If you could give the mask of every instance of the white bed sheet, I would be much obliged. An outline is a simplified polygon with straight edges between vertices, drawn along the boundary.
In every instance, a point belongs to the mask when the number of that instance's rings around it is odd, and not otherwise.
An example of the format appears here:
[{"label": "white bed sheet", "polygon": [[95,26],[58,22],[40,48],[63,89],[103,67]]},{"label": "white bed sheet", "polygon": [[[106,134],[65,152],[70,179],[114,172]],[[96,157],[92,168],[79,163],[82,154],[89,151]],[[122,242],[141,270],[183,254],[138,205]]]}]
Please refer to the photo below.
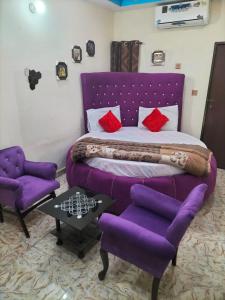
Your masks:
[{"label": "white bed sheet", "polygon": [[[159,164],[146,162],[141,162],[121,160],[110,159],[102,158],[93,158],[85,160],[85,163],[92,167],[105,171],[109,172],[116,175],[121,176],[144,178],[166,176],[170,176],[184,173],[184,171],[175,167],[163,164]],[[203,142],[196,138],[187,134],[175,131],[171,131],[151,132],[145,128],[131,127],[123,127],[118,131],[114,133],[100,132],[94,132],[86,134],[79,138],[80,139],[88,137],[128,141],[146,143],[168,143],[189,144],[198,145],[202,146],[206,148],[206,146]]]}]

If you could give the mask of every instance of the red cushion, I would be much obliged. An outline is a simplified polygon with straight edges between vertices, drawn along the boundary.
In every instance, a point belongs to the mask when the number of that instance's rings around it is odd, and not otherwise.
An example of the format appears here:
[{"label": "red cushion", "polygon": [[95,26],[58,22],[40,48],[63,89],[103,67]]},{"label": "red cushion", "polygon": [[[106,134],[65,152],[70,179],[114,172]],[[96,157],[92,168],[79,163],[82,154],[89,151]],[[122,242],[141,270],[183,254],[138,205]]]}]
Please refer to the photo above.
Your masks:
[{"label": "red cushion", "polygon": [[111,110],[108,112],[102,117],[98,121],[100,125],[106,132],[110,132],[110,133],[118,131],[122,126],[122,125],[118,118],[113,114]]},{"label": "red cushion", "polygon": [[143,120],[142,124],[146,127],[151,131],[154,132],[158,132],[165,124],[165,123],[169,121],[169,119],[159,111],[160,110],[156,108]]}]

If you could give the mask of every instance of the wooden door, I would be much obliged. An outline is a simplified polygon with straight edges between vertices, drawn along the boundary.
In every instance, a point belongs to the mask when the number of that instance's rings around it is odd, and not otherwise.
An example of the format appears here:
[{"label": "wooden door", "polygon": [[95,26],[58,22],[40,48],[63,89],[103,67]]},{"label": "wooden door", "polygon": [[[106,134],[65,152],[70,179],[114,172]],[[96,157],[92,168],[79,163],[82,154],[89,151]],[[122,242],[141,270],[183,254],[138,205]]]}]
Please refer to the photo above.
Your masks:
[{"label": "wooden door", "polygon": [[219,168],[225,169],[225,42],[218,42],[220,43],[215,43],[214,52],[209,83],[206,105],[201,137],[203,141],[213,152],[216,158],[217,162]]}]

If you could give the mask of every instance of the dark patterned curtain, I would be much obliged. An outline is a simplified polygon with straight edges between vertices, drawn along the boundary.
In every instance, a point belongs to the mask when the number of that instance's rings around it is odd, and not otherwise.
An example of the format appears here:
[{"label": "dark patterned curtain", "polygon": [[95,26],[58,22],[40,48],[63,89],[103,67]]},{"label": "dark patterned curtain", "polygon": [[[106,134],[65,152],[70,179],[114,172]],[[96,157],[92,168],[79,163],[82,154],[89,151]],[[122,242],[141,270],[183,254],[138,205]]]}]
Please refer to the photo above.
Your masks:
[{"label": "dark patterned curtain", "polygon": [[140,45],[143,44],[139,41],[135,40],[136,41],[120,41],[122,42],[113,41],[111,45],[111,71],[114,72],[138,72],[139,60],[139,55]]}]

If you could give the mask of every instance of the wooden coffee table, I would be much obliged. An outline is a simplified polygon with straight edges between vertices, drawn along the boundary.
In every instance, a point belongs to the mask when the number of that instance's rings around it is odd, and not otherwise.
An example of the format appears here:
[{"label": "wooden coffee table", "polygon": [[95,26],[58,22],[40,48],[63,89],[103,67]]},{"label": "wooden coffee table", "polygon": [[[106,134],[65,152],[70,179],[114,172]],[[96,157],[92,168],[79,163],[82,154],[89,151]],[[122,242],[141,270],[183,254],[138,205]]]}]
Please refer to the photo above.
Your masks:
[{"label": "wooden coffee table", "polygon": [[63,245],[76,253],[79,258],[83,258],[89,249],[100,239],[101,233],[97,224],[99,216],[115,202],[112,199],[106,195],[100,194],[95,195],[79,187],[74,187],[39,207],[39,210],[55,218],[56,222],[56,229],[52,232],[57,238],[56,245]]}]

